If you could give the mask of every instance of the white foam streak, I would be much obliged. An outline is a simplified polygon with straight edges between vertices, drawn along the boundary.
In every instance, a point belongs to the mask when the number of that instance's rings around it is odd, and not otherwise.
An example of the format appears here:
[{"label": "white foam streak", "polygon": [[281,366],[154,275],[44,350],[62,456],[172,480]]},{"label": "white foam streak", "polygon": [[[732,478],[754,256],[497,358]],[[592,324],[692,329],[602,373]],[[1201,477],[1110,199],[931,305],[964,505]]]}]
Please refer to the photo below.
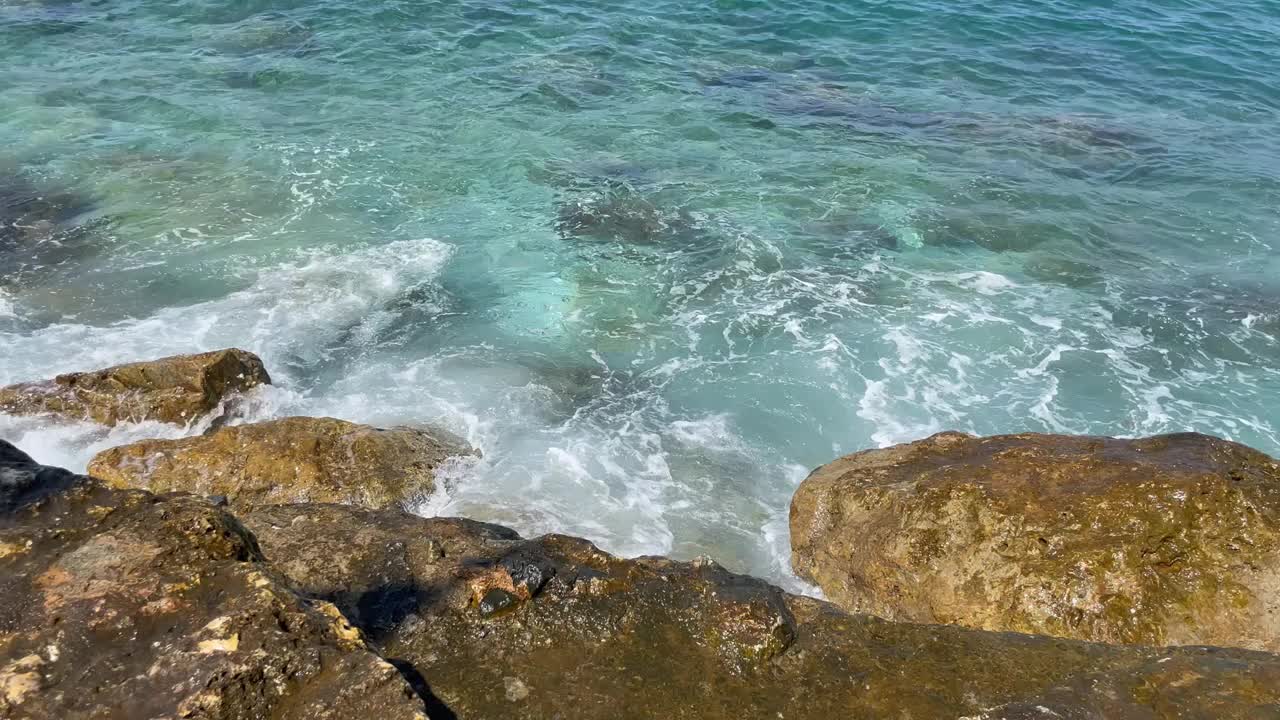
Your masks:
[{"label": "white foam streak", "polygon": [[260,272],[256,282],[249,288],[220,299],[185,307],[168,308],[150,317],[102,326],[58,323],[30,334],[0,333],[9,355],[0,371],[0,384],[39,378],[62,372],[89,369],[156,357],[236,346],[258,352],[275,372],[297,358],[316,359],[325,353],[328,345],[345,332],[379,321],[381,307],[405,290],[433,278],[450,255],[450,246],[431,240],[393,242],[343,253],[312,251],[299,260]]}]

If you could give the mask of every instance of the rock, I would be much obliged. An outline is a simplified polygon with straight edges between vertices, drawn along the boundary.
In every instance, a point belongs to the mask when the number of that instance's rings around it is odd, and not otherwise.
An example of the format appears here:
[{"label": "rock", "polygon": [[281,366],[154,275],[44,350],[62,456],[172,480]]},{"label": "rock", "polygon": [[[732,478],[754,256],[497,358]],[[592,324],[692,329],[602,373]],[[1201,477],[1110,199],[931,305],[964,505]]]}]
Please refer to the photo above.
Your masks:
[{"label": "rock", "polygon": [[493,588],[486,591],[484,595],[479,602],[478,607],[480,613],[485,616],[490,616],[498,613],[511,607],[517,602],[517,598],[513,593],[501,588]]},{"label": "rock", "polygon": [[[688,718],[1014,718],[1255,718],[1280,714],[1280,656],[1239,650],[1108,646],[1061,639],[894,622],[846,613],[825,602],[789,595],[760,581],[730,573],[712,562],[686,563],[657,558],[618,559],[581,539],[552,535],[530,541],[495,525],[333,505],[281,505],[261,508],[243,516],[266,555],[306,595],[329,600],[367,634],[384,655],[429,689],[428,703],[443,717],[534,717],[579,720],[625,716]],[[541,589],[525,598],[515,591],[531,564],[545,577]],[[483,607],[490,598],[502,598],[506,608],[490,614]]]},{"label": "rock", "polygon": [[798,489],[791,505],[792,563],[796,573],[819,584],[830,599],[847,609],[897,620],[956,624],[992,630],[1010,630],[1117,643],[1226,645],[1274,651],[1280,647],[1280,467],[1272,458],[1238,444],[1196,434],[1169,435],[1136,440],[1027,434],[980,438],[958,433],[943,433],[915,443],[854,454],[817,469]]},{"label": "rock", "polygon": [[8,442],[0,440],[0,513],[10,512],[47,494],[60,491],[79,483],[84,478],[63,469],[39,465],[30,457]]},{"label": "rock", "polygon": [[259,357],[239,349],[226,349],[194,355],[184,355],[116,366],[101,370],[60,375],[53,380],[12,385],[0,388],[0,412],[25,415],[47,413],[73,420],[91,420],[106,425],[149,420],[185,425],[222,407],[224,402],[236,394],[271,382]]},{"label": "rock", "polygon": [[661,206],[622,182],[606,182],[602,190],[580,194],[559,204],[555,229],[563,240],[580,239],[615,242],[625,246],[662,244],[686,247],[704,245],[708,240],[692,215],[683,209],[672,209]]},{"label": "rock", "polygon": [[271,562],[307,595],[330,601],[372,638],[383,637],[409,615],[418,612],[422,596],[429,596],[436,581],[454,582],[452,573],[459,559],[486,555],[521,538],[508,528],[459,519],[434,518],[429,520],[394,510],[372,511],[348,505],[266,505],[240,515],[248,528],[259,538],[269,538]]},{"label": "rock", "polygon": [[172,440],[148,440],[100,452],[89,463],[89,474],[117,487],[137,487],[159,492],[183,491],[203,495],[226,495],[233,510],[267,504],[293,502],[340,502],[378,508],[411,502],[433,492],[435,471],[450,457],[472,453],[464,441],[448,433],[401,427],[386,430],[330,418],[293,417],[260,423],[226,427],[206,435]]},{"label": "rock", "polygon": [[[234,517],[192,496],[157,497],[146,492],[111,490],[81,475],[76,482],[24,504],[0,510],[0,717],[13,719],[116,718],[261,718],[275,720],[367,717],[424,720],[424,704],[394,667],[370,651],[362,637],[330,604],[302,599],[262,561],[256,541]],[[6,477],[35,487],[43,476],[65,472],[36,465],[6,442],[0,441]]]}]

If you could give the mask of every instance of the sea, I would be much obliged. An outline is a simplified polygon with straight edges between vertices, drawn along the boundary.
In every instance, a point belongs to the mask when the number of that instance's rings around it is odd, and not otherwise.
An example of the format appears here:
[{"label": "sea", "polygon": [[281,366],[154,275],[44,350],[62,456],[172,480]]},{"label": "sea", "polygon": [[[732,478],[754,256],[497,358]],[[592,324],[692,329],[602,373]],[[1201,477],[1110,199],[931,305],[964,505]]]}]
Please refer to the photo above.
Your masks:
[{"label": "sea", "polygon": [[[1280,455],[1280,3],[1276,0],[1028,0],[1016,3],[957,0],[0,0],[0,384],[174,354],[236,346],[261,354],[276,382],[244,403],[236,422],[319,414],[379,425],[435,425],[465,436],[484,456],[441,475],[438,491],[414,511],[504,523],[527,535],[555,532],[581,536],[618,555],[710,556],[722,565],[804,591],[788,566],[788,499],[810,470],[841,455],[955,430],[984,434],[1026,431],[1136,436],[1185,431],[1212,433]],[[0,416],[0,433],[44,462],[81,470],[96,451],[136,439],[197,434],[207,428],[138,424],[111,428]]]}]

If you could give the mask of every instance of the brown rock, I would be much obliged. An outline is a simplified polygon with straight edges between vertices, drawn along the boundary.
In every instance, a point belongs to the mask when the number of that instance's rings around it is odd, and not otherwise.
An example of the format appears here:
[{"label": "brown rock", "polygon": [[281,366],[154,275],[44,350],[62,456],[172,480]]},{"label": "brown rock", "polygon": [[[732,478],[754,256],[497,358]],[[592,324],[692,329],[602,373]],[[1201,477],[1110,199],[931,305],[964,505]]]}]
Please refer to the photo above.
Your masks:
[{"label": "brown rock", "polygon": [[1238,444],[1196,434],[1168,435],[1137,440],[1026,434],[981,438],[945,432],[920,442],[850,455],[816,470],[799,488],[790,507],[794,571],[820,585],[831,600],[845,608],[894,620],[956,624],[985,629],[1029,632],[1116,643],[1227,645],[1280,651],[1280,466],[1272,458]]},{"label": "brown rock", "polygon": [[[526,541],[504,528],[456,519],[425,519],[390,510],[372,511],[346,506],[282,505],[261,508],[244,516],[269,559],[304,593],[334,602],[409,677],[415,677],[434,717],[488,718],[513,717],[607,720],[626,717],[723,719],[760,718],[959,718],[1016,720],[1051,717],[1120,720],[1280,717],[1280,656],[1237,650],[1108,646],[1061,639],[892,622],[842,612],[830,604],[787,594],[758,580],[729,573],[711,562],[680,563],[658,558],[626,560],[610,556],[583,540],[556,535]],[[491,613],[483,605],[498,594],[505,605]]]},{"label": "brown rock", "polygon": [[409,502],[432,492],[435,471],[447,458],[472,453],[464,441],[448,433],[407,428],[381,429],[330,418],[294,417],[254,424],[226,427],[206,435],[173,440],[149,440],[107,450],[94,457],[87,472],[115,487],[136,487],[158,492],[179,491],[228,497],[233,508],[243,509],[264,504],[291,502],[340,502],[379,508]]},{"label": "brown rock", "polygon": [[[0,557],[0,717],[11,719],[251,718],[299,720],[375,717],[399,720],[424,720],[424,705],[396,669],[370,650],[363,639],[332,606],[302,599],[263,562],[255,540],[234,517],[193,496],[160,497],[145,492],[111,490],[88,478],[38,466],[0,440],[0,478],[13,483],[0,486],[10,502],[0,513],[0,544],[25,550]],[[56,491],[39,492],[37,476],[69,479]]]},{"label": "brown rock", "polygon": [[150,420],[185,425],[217,409],[231,395],[271,382],[261,360],[254,354],[239,349],[227,349],[194,355],[183,355],[117,366],[101,370],[60,375],[53,380],[19,384],[0,388],[0,412],[15,414],[51,414],[73,420],[90,420],[109,426],[122,422]]}]

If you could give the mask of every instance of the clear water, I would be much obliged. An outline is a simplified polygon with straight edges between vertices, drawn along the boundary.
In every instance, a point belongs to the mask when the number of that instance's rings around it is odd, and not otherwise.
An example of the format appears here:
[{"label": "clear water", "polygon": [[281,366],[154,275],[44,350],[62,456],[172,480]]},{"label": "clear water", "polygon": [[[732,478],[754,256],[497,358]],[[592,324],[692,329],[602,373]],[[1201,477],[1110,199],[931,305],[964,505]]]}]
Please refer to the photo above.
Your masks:
[{"label": "clear water", "polygon": [[[981,433],[1032,430],[1129,435],[1199,429],[1280,453],[1280,4],[1273,0],[938,2],[491,0],[184,0],[0,1],[0,220],[0,383],[154,356],[237,345],[262,354],[280,386],[260,396],[251,417],[324,413],[376,424],[438,422],[468,436],[486,455],[424,509],[585,536],[618,553],[712,554],[726,565],[788,583],[786,504],[806,470],[844,453],[952,428]],[[46,460],[81,468],[96,449],[127,439],[179,432],[151,425],[104,431],[0,418],[0,430]],[[42,226],[16,198],[44,197]]]}]

